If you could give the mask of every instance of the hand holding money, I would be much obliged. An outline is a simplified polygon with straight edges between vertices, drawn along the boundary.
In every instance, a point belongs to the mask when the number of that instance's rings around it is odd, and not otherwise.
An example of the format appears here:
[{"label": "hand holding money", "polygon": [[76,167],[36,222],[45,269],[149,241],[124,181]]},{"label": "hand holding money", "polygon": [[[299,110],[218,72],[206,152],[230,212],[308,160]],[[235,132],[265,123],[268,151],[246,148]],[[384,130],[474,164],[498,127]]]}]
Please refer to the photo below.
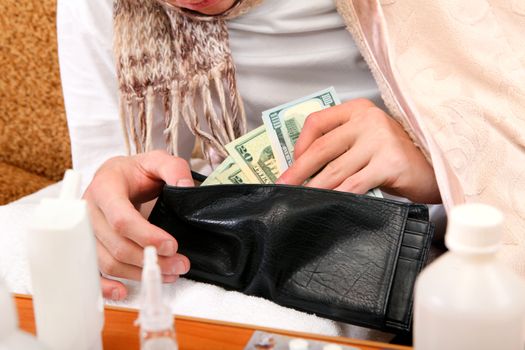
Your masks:
[{"label": "hand holding money", "polygon": [[383,187],[390,193],[404,197],[416,202],[431,203],[439,203],[441,199],[432,166],[404,130],[400,124],[368,100],[358,99],[310,115],[295,146],[295,154],[293,166],[283,173],[277,183],[296,185],[303,184],[305,180],[309,179],[307,186],[365,194],[370,188]]},{"label": "hand holding money", "polygon": [[[341,104],[333,88],[329,88],[324,90],[263,112],[262,117],[264,125],[250,132],[229,144],[226,147],[230,155],[208,178],[202,185],[251,183],[270,184],[275,183],[281,174],[287,170],[294,163],[294,150],[306,120],[311,114]],[[319,163],[319,168],[297,184],[302,184],[324,165]],[[380,191],[376,189],[368,194],[381,197]]]},{"label": "hand holding money", "polygon": [[[256,183],[267,184],[274,183],[283,171],[287,169],[292,162],[294,146],[305,120],[311,113],[340,103],[333,88],[329,88],[319,92],[263,112],[262,116],[264,124],[225,146],[230,155],[208,178],[202,185],[237,183]],[[230,177],[226,172],[235,173],[237,177]]]}]

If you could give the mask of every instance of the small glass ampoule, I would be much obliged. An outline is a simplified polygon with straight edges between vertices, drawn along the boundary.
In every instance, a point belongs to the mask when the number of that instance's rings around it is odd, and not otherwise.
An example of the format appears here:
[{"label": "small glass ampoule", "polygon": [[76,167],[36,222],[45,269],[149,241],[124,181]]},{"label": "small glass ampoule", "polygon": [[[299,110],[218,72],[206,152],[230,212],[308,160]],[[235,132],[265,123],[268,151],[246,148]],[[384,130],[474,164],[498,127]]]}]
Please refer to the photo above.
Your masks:
[{"label": "small glass ampoule", "polygon": [[137,323],[140,324],[140,336],[141,350],[178,350],[173,320],[173,316],[169,308],[164,303],[162,297],[162,288],[161,273],[157,261],[157,253],[155,247],[149,246],[144,249],[144,265],[142,273],[141,306]]}]

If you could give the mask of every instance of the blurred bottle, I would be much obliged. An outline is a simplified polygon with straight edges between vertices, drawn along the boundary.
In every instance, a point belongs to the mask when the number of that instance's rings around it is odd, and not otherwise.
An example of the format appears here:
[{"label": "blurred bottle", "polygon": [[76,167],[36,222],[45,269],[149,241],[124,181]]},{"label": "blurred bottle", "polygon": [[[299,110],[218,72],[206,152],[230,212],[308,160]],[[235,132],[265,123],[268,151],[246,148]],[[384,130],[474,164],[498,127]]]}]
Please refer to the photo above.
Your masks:
[{"label": "blurred bottle", "polygon": [[157,252],[155,247],[149,246],[144,249],[144,265],[142,273],[141,306],[137,323],[140,324],[140,334],[141,350],[177,350],[178,348],[174,327],[173,316],[169,308],[163,303],[161,273],[157,261]]},{"label": "blurred bottle", "polygon": [[274,336],[271,334],[265,333],[261,333],[260,335],[259,333],[259,338],[254,345],[255,350],[272,350],[275,348],[276,342]]},{"label": "blurred bottle", "polygon": [[414,344],[415,350],[432,350],[436,349],[459,350],[471,349],[482,350],[523,350],[525,342],[525,281],[497,260],[496,255],[500,245],[503,217],[497,209],[483,204],[469,204],[454,207],[449,218],[445,242],[449,251],[425,268],[417,279],[415,287]]},{"label": "blurred bottle", "polygon": [[16,309],[12,298],[7,288],[0,278],[0,349],[40,350],[44,350],[46,348],[41,344],[31,335],[18,329],[18,322]]},{"label": "blurred bottle", "polygon": [[309,348],[309,342],[304,339],[298,338],[297,338],[289,341],[288,346],[289,350],[308,350]]},{"label": "blurred bottle", "polygon": [[65,174],[59,198],[43,199],[36,210],[28,231],[28,256],[32,285],[37,337],[47,347],[54,350],[102,350],[102,333],[104,314],[94,236],[89,219],[86,201],[80,199],[80,175],[70,169]]}]

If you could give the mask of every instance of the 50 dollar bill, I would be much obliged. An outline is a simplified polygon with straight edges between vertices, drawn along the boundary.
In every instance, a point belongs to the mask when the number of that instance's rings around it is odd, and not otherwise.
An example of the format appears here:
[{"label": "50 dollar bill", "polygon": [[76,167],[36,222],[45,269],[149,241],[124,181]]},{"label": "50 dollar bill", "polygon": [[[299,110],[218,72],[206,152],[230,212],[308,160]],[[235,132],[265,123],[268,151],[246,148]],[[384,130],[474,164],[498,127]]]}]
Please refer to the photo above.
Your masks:
[{"label": "50 dollar bill", "polygon": [[279,172],[274,154],[264,126],[260,126],[254,130],[235,140],[225,146],[230,156],[240,168],[241,171],[251,183],[267,184],[271,184],[275,182],[280,174]]}]

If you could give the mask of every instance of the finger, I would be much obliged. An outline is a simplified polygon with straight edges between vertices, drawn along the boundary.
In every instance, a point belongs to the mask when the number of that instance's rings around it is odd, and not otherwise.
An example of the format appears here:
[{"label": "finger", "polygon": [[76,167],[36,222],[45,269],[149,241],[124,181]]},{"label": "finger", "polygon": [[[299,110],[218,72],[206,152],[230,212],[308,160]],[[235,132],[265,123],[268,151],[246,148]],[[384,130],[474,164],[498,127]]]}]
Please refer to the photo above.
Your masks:
[{"label": "finger", "polygon": [[142,169],[147,176],[152,179],[162,179],[166,184],[175,186],[179,181],[183,180],[184,188],[193,185],[191,171],[188,162],[181,158],[170,155],[166,151],[157,150],[154,151],[138,155],[137,159]]},{"label": "finger", "polygon": [[[102,294],[104,298],[116,301],[123,300],[127,297],[127,290],[125,286],[122,282],[105,277],[101,275],[100,279]],[[163,274],[163,283],[173,283],[178,279],[178,275],[174,275],[164,276]]]},{"label": "finger", "polygon": [[310,146],[317,139],[351,119],[353,115],[362,111],[367,108],[375,106],[374,104],[368,100],[362,99],[357,99],[327,109],[310,114],[307,118],[302,129],[299,137],[294,147],[294,159],[299,159],[302,155]]},{"label": "finger", "polygon": [[91,203],[90,209],[97,206],[103,214],[104,218],[108,223],[111,229],[122,236],[129,238],[142,247],[150,246],[155,246],[159,255],[168,256],[174,256],[178,247],[174,238],[166,232],[159,228],[151,224],[144,218],[130,201],[127,186],[122,183],[126,181],[127,174],[119,174],[118,171],[107,171],[103,174],[95,177],[84,197]]},{"label": "finger", "polygon": [[386,179],[378,167],[371,163],[362,169],[342,182],[343,183],[334,189],[338,191],[350,192],[358,194],[364,194],[373,188],[378,187],[382,185]]},{"label": "finger", "polygon": [[114,300],[116,301],[125,299],[127,296],[127,290],[123,283],[101,276],[100,280],[102,292],[104,298]]},{"label": "finger", "polygon": [[180,254],[176,254],[173,258],[169,258],[158,256],[158,263],[161,270],[162,274],[167,275],[184,275],[189,271],[190,267],[190,262],[187,257]]},{"label": "finger", "polygon": [[[122,263],[133,265],[139,267],[143,267],[143,248],[138,245],[134,242],[113,231],[103,216],[102,212],[96,208],[90,208],[92,220],[97,223],[95,233],[97,239],[116,260]],[[187,273],[190,267],[190,263],[187,257],[176,253],[173,257],[165,257],[159,256],[158,263],[162,273],[168,275],[179,275]]]},{"label": "finger", "polygon": [[193,185],[191,174],[188,163],[183,159],[177,157],[171,156],[164,151],[154,151],[131,157],[116,157],[107,161],[97,172],[94,177],[84,196],[87,199],[91,199],[97,203],[103,203],[115,197],[123,197],[128,198],[135,203],[143,203],[156,198],[164,184],[177,185],[178,182],[182,182],[186,187]]},{"label": "finger", "polygon": [[[97,249],[98,263],[100,271],[104,274],[110,276],[134,280],[140,280],[142,276],[142,268],[127,264],[122,263],[113,258],[106,248],[101,244],[97,244]],[[178,274],[162,274],[163,282],[170,283],[168,282],[173,282],[178,278]]]},{"label": "finger", "polygon": [[141,273],[142,269],[138,267],[131,265],[122,263],[116,260],[107,250],[102,244],[97,244],[97,253],[99,269],[103,274],[115,277],[124,278],[134,280],[141,280]]},{"label": "finger", "polygon": [[275,183],[282,184],[300,185],[328,163],[338,157],[349,149],[355,137],[349,122],[335,129],[314,141],[310,146],[280,177]]},{"label": "finger", "polygon": [[93,205],[90,209],[92,222],[95,224],[94,229],[97,240],[109,251],[114,258],[122,263],[134,265],[140,267],[142,266],[143,256],[143,248],[132,241],[122,236],[114,231],[107,222],[101,211]]},{"label": "finger", "polygon": [[162,282],[165,283],[172,283],[178,280],[179,276],[177,275],[162,275]]},{"label": "finger", "polygon": [[141,247],[152,246],[156,247],[158,254],[164,256],[174,256],[178,248],[176,240],[168,233],[156,226],[150,223],[139,213],[128,199],[124,198],[115,198],[111,201],[102,204],[105,206],[100,208],[105,215],[110,228],[118,234],[131,240]]},{"label": "finger", "polygon": [[307,186],[326,189],[333,189],[342,184],[342,182],[362,169],[368,164],[372,155],[371,148],[367,147],[360,147],[356,144],[347,151],[337,158],[328,163],[319,173],[308,182]]}]

